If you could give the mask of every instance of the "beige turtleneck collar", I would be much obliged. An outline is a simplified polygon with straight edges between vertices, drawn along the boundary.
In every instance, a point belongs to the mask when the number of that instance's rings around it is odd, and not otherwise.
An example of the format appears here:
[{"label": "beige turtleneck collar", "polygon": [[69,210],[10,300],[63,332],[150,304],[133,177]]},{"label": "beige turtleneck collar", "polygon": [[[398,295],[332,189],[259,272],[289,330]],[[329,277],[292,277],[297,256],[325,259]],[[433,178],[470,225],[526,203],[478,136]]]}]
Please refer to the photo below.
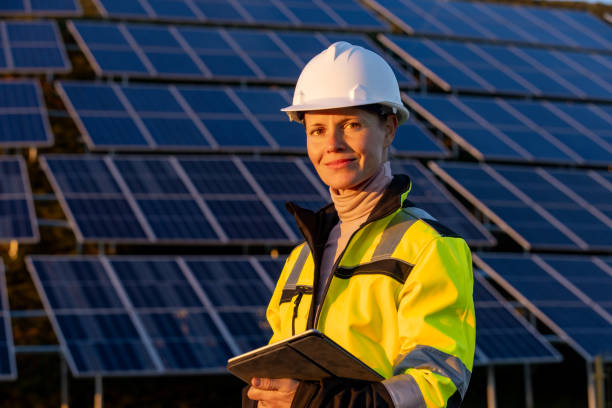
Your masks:
[{"label": "beige turtleneck collar", "polygon": [[382,164],[378,172],[357,189],[336,190],[330,187],[330,193],[335,208],[342,223],[347,223],[368,216],[375,207],[392,178],[390,163],[388,161]]},{"label": "beige turtleneck collar", "polygon": [[318,287],[316,291],[315,301],[317,305],[321,302],[325,285],[330,275],[333,265],[346,246],[350,237],[367,219],[381,198],[392,179],[391,167],[389,162],[385,162],[374,176],[355,189],[335,190],[330,188],[331,197],[340,220],[333,228],[330,233],[324,249],[320,267],[320,274]]}]

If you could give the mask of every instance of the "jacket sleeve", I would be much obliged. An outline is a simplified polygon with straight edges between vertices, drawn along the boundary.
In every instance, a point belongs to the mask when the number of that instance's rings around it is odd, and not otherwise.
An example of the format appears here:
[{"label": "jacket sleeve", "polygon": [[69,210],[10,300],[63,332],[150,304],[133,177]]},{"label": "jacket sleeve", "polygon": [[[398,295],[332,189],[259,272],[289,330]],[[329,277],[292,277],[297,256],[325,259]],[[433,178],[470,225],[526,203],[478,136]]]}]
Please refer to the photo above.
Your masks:
[{"label": "jacket sleeve", "polygon": [[441,236],[433,239],[421,251],[400,293],[398,311],[400,346],[399,354],[393,366],[393,376],[383,382],[393,401],[395,408],[446,407],[458,407],[463,399],[471,376],[475,345],[475,314],[473,300],[473,278],[471,252],[462,238]]}]

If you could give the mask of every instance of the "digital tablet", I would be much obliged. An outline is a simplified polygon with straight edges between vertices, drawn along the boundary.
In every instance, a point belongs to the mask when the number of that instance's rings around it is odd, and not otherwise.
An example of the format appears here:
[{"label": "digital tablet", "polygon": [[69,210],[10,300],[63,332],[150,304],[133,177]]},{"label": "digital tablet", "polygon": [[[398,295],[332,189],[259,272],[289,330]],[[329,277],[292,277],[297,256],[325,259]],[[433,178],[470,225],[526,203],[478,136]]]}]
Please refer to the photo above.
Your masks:
[{"label": "digital tablet", "polygon": [[230,373],[249,383],[253,377],[268,378],[288,378],[315,381],[330,377],[338,377],[369,381],[380,381],[384,379],[381,375],[361,361],[321,332],[316,330],[310,330],[277,343],[264,346],[232,358],[228,360],[227,368]]}]

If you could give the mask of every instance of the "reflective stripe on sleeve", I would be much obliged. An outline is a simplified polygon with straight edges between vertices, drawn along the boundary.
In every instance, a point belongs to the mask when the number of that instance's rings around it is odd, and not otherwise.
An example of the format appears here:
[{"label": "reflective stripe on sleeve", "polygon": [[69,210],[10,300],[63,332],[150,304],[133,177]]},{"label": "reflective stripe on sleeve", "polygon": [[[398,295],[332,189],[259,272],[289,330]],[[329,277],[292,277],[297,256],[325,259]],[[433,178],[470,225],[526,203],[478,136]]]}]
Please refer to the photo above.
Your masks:
[{"label": "reflective stripe on sleeve", "polygon": [[426,369],[448,378],[451,380],[463,398],[467,389],[471,375],[471,373],[459,358],[443,352],[430,346],[426,346],[420,345],[404,356],[394,369],[394,375],[400,374],[409,368]]},{"label": "reflective stripe on sleeve", "polygon": [[394,376],[382,382],[392,399],[395,408],[426,408],[426,403],[419,387],[414,378],[411,375],[405,374]]}]

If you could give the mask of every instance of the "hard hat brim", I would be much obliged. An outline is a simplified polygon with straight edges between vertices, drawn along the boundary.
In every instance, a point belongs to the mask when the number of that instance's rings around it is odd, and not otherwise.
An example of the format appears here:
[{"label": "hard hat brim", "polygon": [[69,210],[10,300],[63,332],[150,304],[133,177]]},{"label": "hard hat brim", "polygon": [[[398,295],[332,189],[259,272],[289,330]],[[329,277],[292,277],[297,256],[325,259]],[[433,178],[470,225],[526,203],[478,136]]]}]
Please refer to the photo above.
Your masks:
[{"label": "hard hat brim", "polygon": [[386,101],[359,101],[352,102],[345,99],[330,99],[323,101],[318,101],[314,103],[298,105],[293,105],[280,109],[289,116],[289,119],[293,121],[302,122],[299,118],[299,113],[303,112],[334,109],[356,107],[373,104],[380,104],[395,108],[395,113],[398,119],[398,123],[401,124],[407,120],[409,116],[409,112],[403,104],[400,105]]}]

